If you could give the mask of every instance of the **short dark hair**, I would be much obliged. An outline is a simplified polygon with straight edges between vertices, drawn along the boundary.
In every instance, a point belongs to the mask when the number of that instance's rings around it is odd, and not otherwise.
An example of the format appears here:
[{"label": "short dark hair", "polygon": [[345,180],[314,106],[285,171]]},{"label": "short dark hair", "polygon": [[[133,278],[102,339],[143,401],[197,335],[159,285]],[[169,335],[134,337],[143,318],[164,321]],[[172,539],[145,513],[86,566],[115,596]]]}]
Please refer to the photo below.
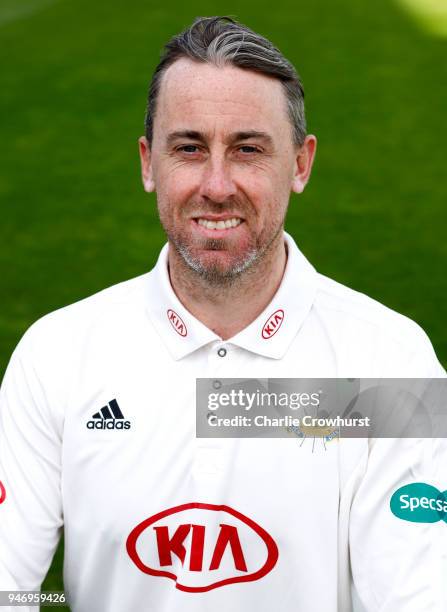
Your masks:
[{"label": "short dark hair", "polygon": [[198,17],[192,25],[181,33],[172,37],[165,46],[161,59],[153,75],[149,90],[145,124],[145,133],[148,144],[152,145],[154,120],[156,115],[157,103],[162,76],[171,64],[182,57],[213,64],[217,66],[231,65],[244,69],[255,71],[279,79],[285,91],[288,113],[293,129],[293,138],[296,145],[302,146],[306,135],[306,124],[304,108],[304,90],[300,79],[294,67],[270,41],[229,17]]}]

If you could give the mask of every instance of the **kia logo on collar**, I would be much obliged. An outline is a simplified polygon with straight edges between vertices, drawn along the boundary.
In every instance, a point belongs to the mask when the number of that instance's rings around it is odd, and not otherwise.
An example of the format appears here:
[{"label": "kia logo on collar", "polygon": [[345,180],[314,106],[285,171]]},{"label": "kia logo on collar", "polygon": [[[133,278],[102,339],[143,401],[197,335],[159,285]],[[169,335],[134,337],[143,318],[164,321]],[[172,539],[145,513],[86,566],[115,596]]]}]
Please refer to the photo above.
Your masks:
[{"label": "kia logo on collar", "polygon": [[172,309],[168,309],[167,312],[168,319],[174,329],[180,336],[185,337],[187,336],[187,329],[185,324],[179,315],[174,311]]},{"label": "kia logo on collar", "polygon": [[284,318],[284,312],[282,309],[278,309],[270,316],[264,325],[262,329],[262,337],[265,339],[269,339],[277,333],[283,322]]},{"label": "kia logo on collar", "polygon": [[127,538],[126,547],[129,556],[139,570],[152,576],[171,579],[177,589],[191,593],[201,593],[231,584],[255,581],[261,579],[272,570],[277,561],[279,553],[277,545],[271,535],[252,519],[228,506],[203,503],[187,503],[163,511],[144,520],[134,527]]}]

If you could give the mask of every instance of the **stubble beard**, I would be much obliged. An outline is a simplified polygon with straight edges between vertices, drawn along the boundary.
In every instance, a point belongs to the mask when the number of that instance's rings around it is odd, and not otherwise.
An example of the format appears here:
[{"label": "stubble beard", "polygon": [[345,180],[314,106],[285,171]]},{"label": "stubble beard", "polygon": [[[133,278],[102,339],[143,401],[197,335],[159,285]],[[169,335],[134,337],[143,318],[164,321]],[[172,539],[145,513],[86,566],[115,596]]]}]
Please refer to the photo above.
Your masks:
[{"label": "stubble beard", "polygon": [[[254,273],[265,259],[283,228],[283,223],[277,229],[272,237],[265,245],[252,247],[241,260],[236,262],[228,268],[224,269],[217,264],[213,264],[205,265],[201,259],[193,254],[187,244],[177,236],[173,236],[171,232],[167,232],[169,240],[181,258],[188,270],[193,273],[195,277],[211,288],[220,289],[227,288],[232,286]],[[218,251],[222,250],[223,240],[210,239],[205,241],[202,248],[209,251]]]}]

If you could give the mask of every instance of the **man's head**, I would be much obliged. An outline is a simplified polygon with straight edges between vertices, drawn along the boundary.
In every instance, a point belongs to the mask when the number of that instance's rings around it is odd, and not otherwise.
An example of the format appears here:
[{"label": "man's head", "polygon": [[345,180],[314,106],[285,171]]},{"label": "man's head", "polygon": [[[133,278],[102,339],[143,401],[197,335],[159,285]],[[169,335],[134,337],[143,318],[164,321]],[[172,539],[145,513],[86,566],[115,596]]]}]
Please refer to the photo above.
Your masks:
[{"label": "man's head", "polygon": [[302,87],[294,68],[268,40],[227,18],[212,17],[198,20],[187,30],[170,41],[151,82],[146,121],[146,137],[140,139],[144,186],[147,191],[156,191],[160,217],[171,244],[187,265],[210,282],[222,284],[232,280],[264,258],[280,242],[290,191],[302,192],[310,174],[316,143],[314,136],[306,136]]}]

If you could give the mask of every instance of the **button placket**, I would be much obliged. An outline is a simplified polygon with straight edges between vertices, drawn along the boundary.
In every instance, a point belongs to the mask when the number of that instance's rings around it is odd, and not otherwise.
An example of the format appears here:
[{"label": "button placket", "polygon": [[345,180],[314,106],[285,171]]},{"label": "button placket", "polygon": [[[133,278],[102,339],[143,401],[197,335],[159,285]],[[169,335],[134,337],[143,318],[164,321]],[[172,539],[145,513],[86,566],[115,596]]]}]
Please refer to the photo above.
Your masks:
[{"label": "button placket", "polygon": [[[197,482],[212,484],[218,486],[220,477],[223,472],[226,461],[225,445],[218,438],[214,439],[201,439],[197,438],[195,446],[195,454],[193,470],[194,476]],[[228,377],[228,368],[231,363],[231,354],[232,348],[220,341],[214,343],[209,348],[207,370],[200,375],[209,378],[209,390],[212,392],[219,392],[223,386],[223,382],[220,377]],[[206,417],[215,416],[215,411],[208,411]]]}]

